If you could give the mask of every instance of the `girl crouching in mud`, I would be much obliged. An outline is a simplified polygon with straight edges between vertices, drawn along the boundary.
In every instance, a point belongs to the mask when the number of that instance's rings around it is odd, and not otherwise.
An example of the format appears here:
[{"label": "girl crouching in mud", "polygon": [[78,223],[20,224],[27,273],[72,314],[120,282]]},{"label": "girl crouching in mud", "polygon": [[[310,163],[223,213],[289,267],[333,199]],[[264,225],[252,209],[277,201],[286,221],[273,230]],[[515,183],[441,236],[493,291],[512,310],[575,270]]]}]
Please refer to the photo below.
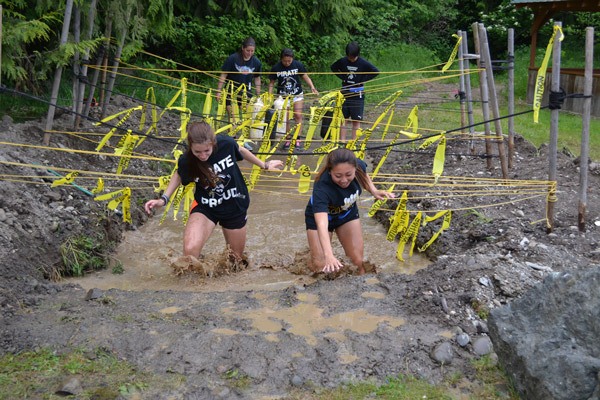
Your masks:
[{"label": "girl crouching in mud", "polygon": [[305,217],[308,241],[311,257],[311,263],[310,267],[313,272],[323,272],[328,273],[337,271],[344,266],[334,255],[331,242],[333,231],[336,233],[345,253],[358,268],[358,274],[365,274],[363,255],[364,243],[358,209],[356,202],[363,188],[372,194],[376,199],[393,198],[395,194],[377,189],[366,172],[366,164],[355,156],[353,152],[344,148],[339,148],[329,153],[325,165],[316,176],[312,194],[305,211]]},{"label": "girl crouching in mud", "polygon": [[145,203],[145,211],[150,215],[154,208],[165,206],[179,185],[185,185],[196,181],[194,196],[195,200],[184,232],[183,245],[184,256],[199,258],[204,246],[217,224],[221,224],[225,240],[236,260],[241,260],[245,248],[247,212],[250,202],[248,190],[237,162],[243,159],[266,170],[279,168],[283,165],[280,160],[261,161],[247,149],[240,147],[234,139],[228,136],[216,136],[211,126],[207,122],[191,122],[187,128],[188,134],[187,138],[188,146],[187,151],[178,159],[178,169],[173,175],[161,198],[150,200]]}]

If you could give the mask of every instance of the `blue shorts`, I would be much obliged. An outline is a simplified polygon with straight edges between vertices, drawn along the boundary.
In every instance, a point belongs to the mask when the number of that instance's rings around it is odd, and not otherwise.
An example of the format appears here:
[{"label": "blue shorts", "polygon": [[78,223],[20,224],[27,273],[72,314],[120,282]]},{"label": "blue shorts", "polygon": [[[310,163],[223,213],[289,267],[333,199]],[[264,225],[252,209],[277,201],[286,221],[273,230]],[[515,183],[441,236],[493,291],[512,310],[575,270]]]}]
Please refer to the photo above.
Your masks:
[{"label": "blue shorts", "polygon": [[[332,232],[339,227],[346,223],[359,218],[358,207],[353,207],[349,209],[349,210],[342,214],[333,215],[328,215],[329,224],[328,225],[328,231]],[[307,230],[317,230],[316,222],[313,215],[305,215],[305,222]]]},{"label": "blue shorts", "polygon": [[232,230],[237,229],[241,229],[246,225],[247,221],[247,214],[245,211],[241,214],[230,218],[221,218],[217,217],[208,210],[198,205],[194,206],[189,214],[196,213],[200,213],[204,215],[216,225],[220,224],[223,228]]}]

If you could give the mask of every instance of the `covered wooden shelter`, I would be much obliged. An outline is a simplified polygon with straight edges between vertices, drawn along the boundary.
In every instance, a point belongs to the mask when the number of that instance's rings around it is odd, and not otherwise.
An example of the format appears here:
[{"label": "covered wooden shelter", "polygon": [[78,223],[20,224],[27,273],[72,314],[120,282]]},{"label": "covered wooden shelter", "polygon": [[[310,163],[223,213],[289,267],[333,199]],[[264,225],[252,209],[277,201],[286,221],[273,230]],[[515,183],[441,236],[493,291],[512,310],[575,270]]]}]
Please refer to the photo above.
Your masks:
[{"label": "covered wooden shelter", "polygon": [[[531,9],[535,15],[531,29],[531,43],[527,95],[527,101],[532,104],[538,66],[535,65],[538,33],[543,25],[559,12],[600,12],[600,0],[510,0],[517,8],[526,7]],[[560,86],[569,94],[576,93],[583,93],[583,68],[561,68]],[[593,76],[592,103],[592,115],[600,117],[600,69],[595,67]],[[583,103],[582,99],[573,98],[565,100],[562,109],[580,113],[582,112]],[[549,88],[551,83],[551,68],[548,68],[546,79],[546,88]],[[541,103],[547,104],[550,90],[546,89]]]}]

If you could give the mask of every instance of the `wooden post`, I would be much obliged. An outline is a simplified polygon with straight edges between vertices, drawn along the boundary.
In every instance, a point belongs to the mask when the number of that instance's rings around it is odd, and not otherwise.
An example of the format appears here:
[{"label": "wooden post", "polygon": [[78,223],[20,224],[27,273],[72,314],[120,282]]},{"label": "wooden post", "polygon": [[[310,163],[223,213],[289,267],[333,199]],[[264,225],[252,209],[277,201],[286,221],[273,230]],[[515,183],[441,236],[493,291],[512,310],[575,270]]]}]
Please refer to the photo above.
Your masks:
[{"label": "wooden post", "polygon": [[[459,92],[458,94],[459,98],[461,121],[461,132],[464,133],[464,127],[466,124],[465,108],[465,104],[466,94],[464,70],[463,57],[464,57],[462,43],[458,47],[458,61],[460,73],[459,80]],[[457,33],[458,37],[461,38],[461,43],[462,41],[462,31],[458,30]]]},{"label": "wooden post", "polygon": [[587,200],[588,178],[589,143],[591,110],[593,77],[593,61],[594,39],[594,27],[586,27],[585,57],[584,92],[582,122],[582,137],[581,142],[580,165],[579,205],[578,206],[578,227],[580,232],[585,232]]},{"label": "wooden post", "polygon": [[[51,134],[48,132],[52,129],[56,106],[63,68],[59,65],[55,71],[54,79],[51,93],[50,102],[46,119],[45,132],[43,142],[46,146],[49,144]],[[73,6],[73,0],[67,0],[65,10],[63,24],[60,41],[60,46],[64,46],[67,42],[70,23]]]},{"label": "wooden post", "polygon": [[[473,100],[471,87],[470,70],[470,60],[476,56],[468,53],[467,31],[461,31],[462,37],[462,42],[461,46],[463,51],[463,58],[462,62],[463,66],[463,70],[465,73],[465,86],[467,106],[467,112],[469,128],[469,133],[473,136],[475,132],[474,126],[473,107]],[[473,155],[475,151],[474,146],[474,140],[471,140],[470,147],[471,152]]]},{"label": "wooden post", "polygon": [[[557,158],[558,136],[559,109],[553,109],[551,113],[550,135],[548,151],[549,165],[549,175],[548,180],[555,183],[557,179]],[[551,92],[559,92],[560,88],[561,50],[561,41],[556,37],[553,44],[552,75]],[[554,204],[557,200],[556,195],[556,184],[549,189],[547,205],[547,233],[552,233],[554,222]],[[555,26],[563,27],[561,22],[555,22]]]},{"label": "wooden post", "polygon": [[491,156],[492,154],[492,149],[491,142],[489,138],[491,136],[491,132],[489,120],[489,97],[486,72],[485,63],[481,56],[481,47],[479,35],[479,24],[474,22],[472,26],[473,30],[475,47],[476,52],[479,56],[478,60],[481,100],[484,121],[485,137],[485,146],[487,158],[486,157],[487,169],[490,170],[493,168]]},{"label": "wooden post", "polygon": [[486,77],[489,93],[489,100],[491,105],[493,116],[495,120],[494,122],[497,140],[498,154],[500,161],[503,178],[508,179],[507,157],[506,156],[502,127],[500,119],[500,114],[494,78],[492,61],[489,49],[489,45],[487,37],[487,31],[483,24],[478,24],[479,30],[479,35],[481,54],[482,59],[485,60]]},{"label": "wooden post", "polygon": [[3,24],[2,19],[3,9],[1,4],[0,7],[0,85],[1,87],[2,71],[2,62],[1,64],[2,56],[2,44],[3,28]]},{"label": "wooden post", "polygon": [[514,69],[515,65],[514,58],[514,28],[508,28],[508,53],[507,55],[508,61],[507,65],[508,69],[508,112],[509,116],[508,121],[508,167],[510,170],[513,166],[514,150],[515,121],[514,120],[515,107],[514,90]]}]

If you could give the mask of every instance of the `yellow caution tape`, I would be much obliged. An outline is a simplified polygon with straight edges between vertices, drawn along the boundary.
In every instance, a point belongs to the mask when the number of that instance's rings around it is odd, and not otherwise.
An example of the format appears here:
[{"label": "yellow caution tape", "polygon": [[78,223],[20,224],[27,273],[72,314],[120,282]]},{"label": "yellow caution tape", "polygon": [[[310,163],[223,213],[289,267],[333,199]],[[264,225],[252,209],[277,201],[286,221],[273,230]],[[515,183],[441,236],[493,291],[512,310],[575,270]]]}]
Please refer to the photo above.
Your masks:
[{"label": "yellow caution tape", "polygon": [[536,76],[533,106],[533,113],[534,123],[538,123],[539,117],[539,112],[543,95],[548,63],[553,49],[553,44],[557,34],[561,35],[557,38],[560,42],[564,39],[564,35],[560,26],[554,24],[553,34],[550,39],[541,65]]},{"label": "yellow caution tape", "polygon": [[438,144],[434,158],[433,168],[432,171],[434,178],[434,185],[437,184],[438,178],[442,175],[445,161],[446,142],[446,138],[443,133],[442,136]]},{"label": "yellow caution tape", "polygon": [[454,47],[448,60],[442,69],[442,72],[445,72],[452,64],[453,63],[458,51],[460,45],[462,40],[462,37],[456,34],[453,34],[452,37],[457,38],[456,43]]},{"label": "yellow caution tape", "polygon": [[404,191],[399,201],[393,216],[390,219],[390,226],[387,233],[386,240],[393,241],[399,232],[402,233],[407,225],[408,218],[407,217],[408,213],[406,209],[407,201],[407,191]]},{"label": "yellow caution tape", "polygon": [[79,171],[73,171],[69,173],[66,176],[59,179],[54,180],[52,184],[51,185],[52,188],[55,187],[67,184],[70,184],[74,182],[75,178],[79,175]]},{"label": "yellow caution tape", "polygon": [[107,207],[111,210],[115,210],[121,203],[122,205],[123,221],[130,223],[132,222],[131,218],[130,209],[131,189],[128,187],[123,188],[123,189],[106,194],[97,196],[93,200],[100,201],[104,201],[109,200]]},{"label": "yellow caution tape", "polygon": [[298,190],[299,193],[306,193],[310,189],[311,177],[311,171],[309,166],[305,164],[303,164],[298,170],[299,173],[300,171],[300,176]]},{"label": "yellow caution tape", "polygon": [[[380,200],[376,200],[370,208],[368,212],[368,217],[373,217],[380,208],[387,202],[388,198],[384,198]],[[387,189],[388,192],[392,192],[395,187],[395,183]]]},{"label": "yellow caution tape", "polygon": [[102,178],[98,178],[97,183],[95,188],[90,191],[94,194],[96,194],[101,193],[104,189],[104,182]]},{"label": "yellow caution tape", "polygon": [[412,256],[414,247],[421,223],[422,213],[423,212],[419,211],[409,226],[400,238],[396,254],[397,259],[400,261],[404,261],[403,256],[404,248],[406,243],[411,239],[411,243],[409,249],[409,256]]},{"label": "yellow caution tape", "polygon": [[433,217],[429,217],[425,216],[424,225],[429,222],[433,221],[443,216],[444,218],[441,226],[439,230],[431,237],[429,241],[419,248],[419,251],[422,252],[426,250],[430,245],[434,243],[441,234],[450,227],[451,220],[452,214],[451,210],[445,210],[437,213]]}]

